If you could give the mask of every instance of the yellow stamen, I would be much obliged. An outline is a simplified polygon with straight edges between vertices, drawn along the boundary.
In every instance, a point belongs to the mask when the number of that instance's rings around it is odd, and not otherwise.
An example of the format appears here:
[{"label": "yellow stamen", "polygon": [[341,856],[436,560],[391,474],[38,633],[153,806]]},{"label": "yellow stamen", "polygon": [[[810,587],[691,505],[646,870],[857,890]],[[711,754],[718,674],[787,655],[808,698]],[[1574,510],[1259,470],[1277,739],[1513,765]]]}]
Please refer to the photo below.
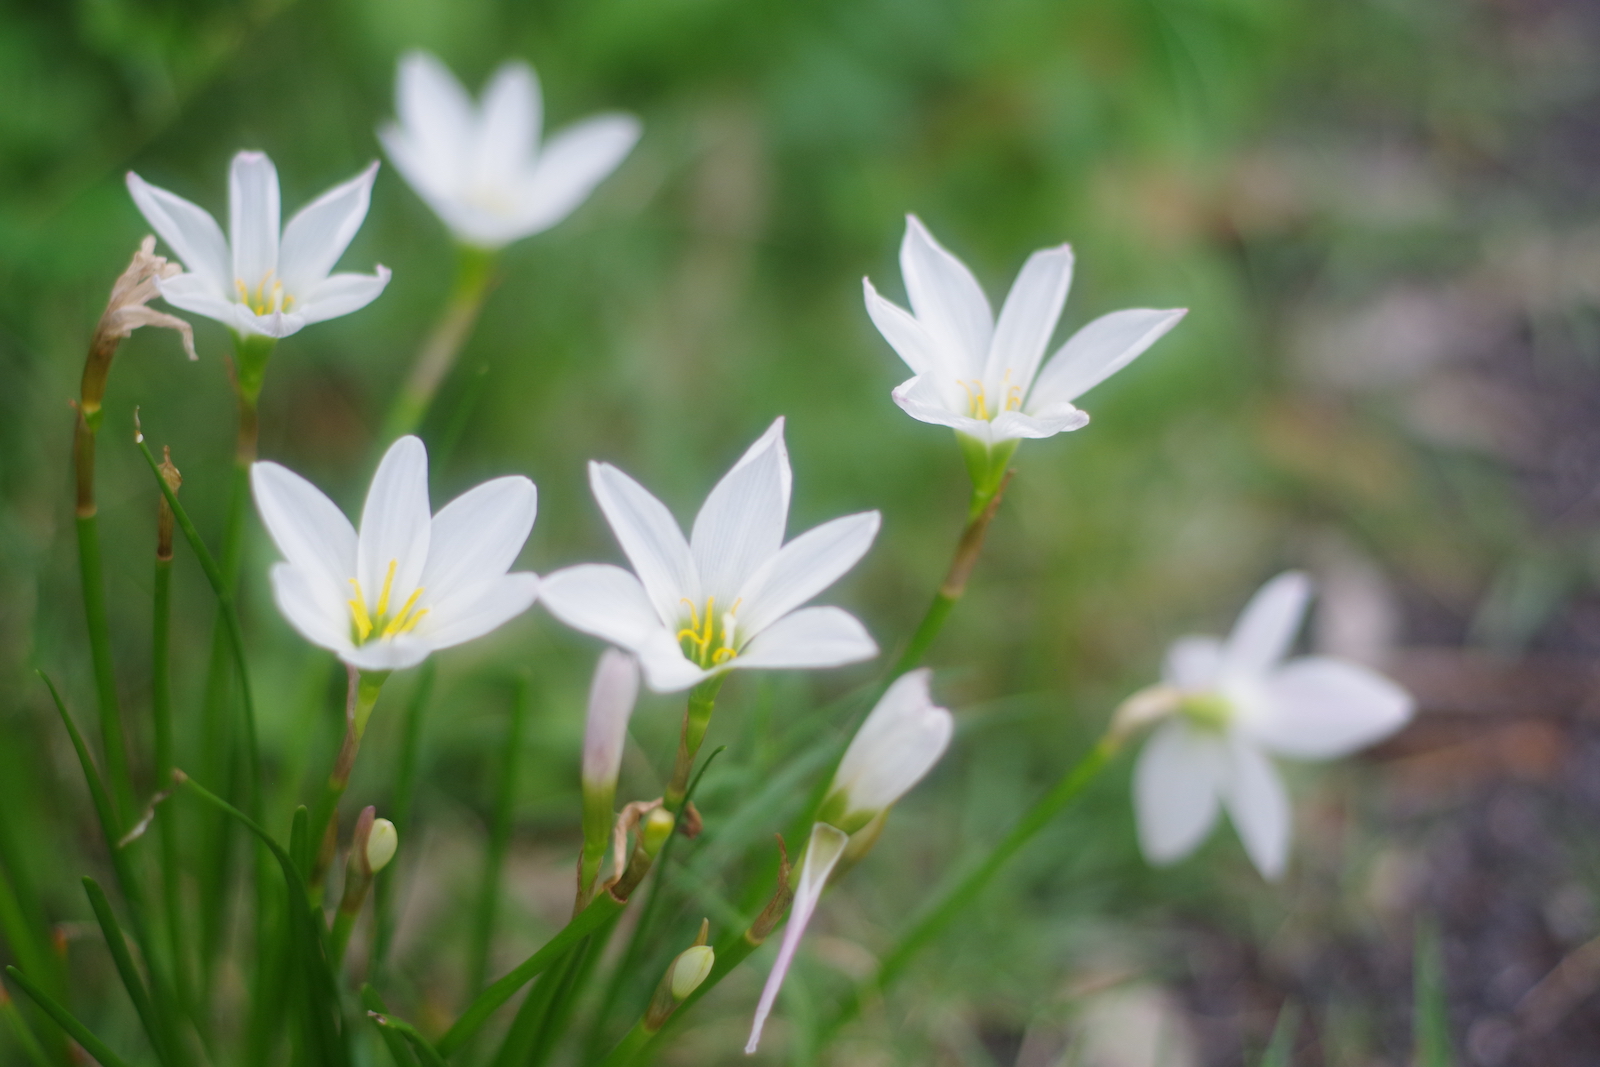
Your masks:
[{"label": "yellow stamen", "polygon": [[737,652],[732,647],[724,647],[716,650],[712,655],[712,661],[713,665],[718,665],[737,656]]},{"label": "yellow stamen", "polygon": [[1004,410],[1008,411],[1020,409],[1022,402],[1022,391],[1021,386],[1010,384],[1012,371],[1009,367],[1005,373],[1003,380],[1004,392]]},{"label": "yellow stamen", "polygon": [[357,643],[363,643],[373,630],[373,624],[364,604],[365,598],[358,580],[352,577],[349,581],[355,589],[355,598],[347,602],[351,609],[357,632]]},{"label": "yellow stamen", "polygon": [[987,409],[985,393],[982,382],[978,380],[958,380],[958,383],[968,395],[969,403],[969,416],[975,418],[986,420],[990,418]]},{"label": "yellow stamen", "polygon": [[420,618],[427,613],[428,609],[424,608],[411,618],[407,619],[425,589],[418,587],[410,596],[394,619],[387,624],[383,632],[383,636],[389,637],[408,632],[415,627]]},{"label": "yellow stamen", "polygon": [[[703,634],[699,615],[694,604],[690,601],[691,613],[691,628],[680,629],[676,638],[681,642],[687,638],[698,650],[698,658],[703,662],[709,652],[715,617],[714,610],[715,596],[707,598],[704,628]],[[688,598],[682,598],[685,602]]]},{"label": "yellow stamen", "polygon": [[375,616],[380,619],[384,618],[387,614],[388,604],[397,567],[397,560],[392,559],[388,566],[386,575],[376,607]]}]

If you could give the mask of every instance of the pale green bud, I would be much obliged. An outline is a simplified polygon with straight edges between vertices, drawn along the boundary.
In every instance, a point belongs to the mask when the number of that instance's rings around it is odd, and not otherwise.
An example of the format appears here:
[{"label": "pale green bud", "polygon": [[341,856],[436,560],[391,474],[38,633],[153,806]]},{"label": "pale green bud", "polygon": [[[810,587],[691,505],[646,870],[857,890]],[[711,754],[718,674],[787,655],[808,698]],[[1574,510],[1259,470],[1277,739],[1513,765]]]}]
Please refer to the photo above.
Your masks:
[{"label": "pale green bud", "polygon": [[670,990],[674,999],[681,1002],[689,997],[704,981],[709,974],[715,962],[715,951],[708,945],[697,945],[686,950],[678,956],[671,969]]},{"label": "pale green bud", "polygon": [[366,842],[366,857],[369,870],[374,875],[383,869],[394,857],[398,846],[398,837],[396,829],[390,820],[379,818],[374,821]]}]

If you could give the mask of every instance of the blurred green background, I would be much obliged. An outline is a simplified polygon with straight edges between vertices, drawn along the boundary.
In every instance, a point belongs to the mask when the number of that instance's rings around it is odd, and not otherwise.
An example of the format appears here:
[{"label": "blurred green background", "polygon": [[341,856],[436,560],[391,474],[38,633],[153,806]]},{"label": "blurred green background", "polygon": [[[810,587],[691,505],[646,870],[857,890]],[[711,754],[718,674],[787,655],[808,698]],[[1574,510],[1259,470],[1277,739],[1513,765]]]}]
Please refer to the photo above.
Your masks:
[{"label": "blurred green background", "polygon": [[[525,471],[540,485],[541,515],[521,565],[536,570],[619,556],[584,483],[587,458],[619,463],[688,520],[711,482],[776,415],[786,415],[796,483],[791,533],[843,512],[881,508],[885,529],[868,560],[825,599],[849,606],[892,651],[921,614],[961,527],[967,488],[953,439],[900,413],[887,394],[907,373],[863,313],[861,275],[898,301],[901,216],[915,211],[999,300],[1030,250],[1070,239],[1079,265],[1062,332],[1121,306],[1190,307],[1177,331],[1084,400],[1090,427],[1019,451],[1019,470],[969,594],[934,650],[938,692],[961,719],[952,755],[898,811],[876,852],[828,898],[760,1060],[808,1061],[808,1028],[870,963],[941,874],[977,853],[1094,739],[1118,699],[1153,678],[1167,640],[1224,628],[1255,584],[1288,564],[1312,568],[1325,588],[1312,644],[1391,667],[1420,690],[1425,723],[1369,761],[1297,774],[1297,862],[1284,886],[1262,885],[1229,830],[1173,871],[1146,869],[1133,841],[1125,757],[824,1060],[841,1064],[1253,1063],[1286,1000],[1302,1006],[1295,1063],[1353,1065],[1406,1062],[1412,919],[1439,915],[1461,1062],[1575,1064],[1599,1042],[1594,982],[1545,1026],[1525,1005],[1541,978],[1596,935],[1600,742],[1583,715],[1600,624],[1593,588],[1600,451],[1599,8],[1576,0],[807,0],[163,2],[6,2],[0,32],[0,795],[46,916],[63,925],[80,1013],[106,1035],[136,1033],[74,880],[104,867],[76,767],[32,668],[54,672],[85,725],[94,709],[71,529],[69,400],[107,288],[147,229],[121,183],[127,169],[224,215],[227,160],[240,148],[265,149],[279,165],[287,212],[374,159],[400,52],[430,47],[474,89],[510,56],[538,67],[551,127],[613,107],[643,118],[641,145],[572,219],[507,251],[499,286],[429,419],[435,505],[489,475]],[[582,698],[597,647],[536,609],[487,640],[443,654],[425,733],[417,831],[402,845],[403,923],[392,999],[429,1027],[463,1004],[466,932],[515,680],[531,677],[536,700],[521,766],[495,973],[539,944],[564,918],[577,839]],[[389,290],[363,312],[307,329],[278,346],[263,397],[262,449],[357,509],[386,404],[444,298],[453,258],[445,230],[387,165],[345,268],[392,267]],[[124,709],[147,753],[148,616],[156,496],[130,440],[133,408],[184,472],[183,499],[216,543],[235,419],[220,326],[200,320],[194,365],[168,334],[142,330],[117,357],[101,437],[100,507]],[[264,580],[272,549],[253,521],[244,599],[277,830],[325,772],[343,726],[338,675],[275,614]],[[730,745],[701,794],[709,830],[758,795],[790,754],[844,721],[815,709],[875,675],[869,665],[824,675],[734,679],[724,691],[712,740]],[[194,750],[212,603],[197,567],[180,547],[175,628],[180,767]],[[671,1062],[734,1064],[770,949],[704,1005]],[[804,777],[768,821],[687,868],[730,901],[812,784]],[[658,795],[681,704],[649,696],[636,718],[623,799]],[[408,677],[386,690],[350,796],[385,809]],[[673,918],[685,941],[713,905],[690,899]],[[1486,680],[1456,693],[1466,663]]]}]

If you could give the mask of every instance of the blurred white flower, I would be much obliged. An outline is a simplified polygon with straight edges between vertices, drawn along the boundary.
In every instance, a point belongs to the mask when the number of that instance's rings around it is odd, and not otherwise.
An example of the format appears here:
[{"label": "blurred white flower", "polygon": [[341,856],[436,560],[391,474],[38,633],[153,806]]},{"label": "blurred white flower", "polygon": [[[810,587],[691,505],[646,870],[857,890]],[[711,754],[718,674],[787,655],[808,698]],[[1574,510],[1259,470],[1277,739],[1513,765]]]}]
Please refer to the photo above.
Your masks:
[{"label": "blurred white flower", "polygon": [[1311,760],[1343,756],[1388,736],[1411,719],[1414,701],[1397,684],[1367,668],[1318,655],[1283,661],[1300,626],[1312,592],[1305,574],[1288,572],[1269,581],[1247,605],[1226,642],[1210,637],[1185,637],[1169,648],[1164,681],[1180,693],[1179,713],[1155,731],[1140,754],[1134,773],[1134,797],[1141,848],[1151,863],[1170,864],[1192,852],[1208,834],[1221,807],[1225,807],[1253,863],[1267,879],[1277,879],[1285,869],[1291,835],[1291,811],[1286,791],[1267,753]]},{"label": "blurred white flower", "polygon": [[640,122],[630,114],[612,113],[596,116],[561,130],[541,146],[542,102],[536,74],[525,62],[507,62],[496,72],[477,105],[438,58],[418,50],[402,58],[397,75],[395,103],[400,121],[384,125],[378,133],[394,166],[462,243],[490,250],[552,227],[566,218],[620,163],[640,137]]},{"label": "blurred white flower", "polygon": [[381,461],[365,501],[359,535],[337,506],[309,482],[274,462],[256,462],[252,467],[252,486],[261,518],[286,561],[274,564],[270,577],[278,606],[289,622],[310,642],[335,652],[344,662],[364,671],[388,671],[416,665],[432,652],[482,636],[527,609],[537,597],[538,579],[529,572],[506,573],[532,530],[538,500],[534,484],[521,475],[498,478],[475,487],[430,517],[426,451],[419,438],[408,436],[395,441]]},{"label": "blurred white flower", "polygon": [[867,278],[863,280],[866,305],[874,323],[916,376],[894,389],[893,400],[919,421],[948,426],[988,446],[1023,438],[1042,438],[1083,427],[1090,418],[1072,402],[1146,350],[1182,318],[1186,310],[1123,310],[1100,317],[1074,334],[1040,370],[1040,362],[1055,329],[1071,282],[1074,256],[1067,245],[1035,252],[1024,265],[996,321],[984,293],[967,267],[937,242],[915,216],[909,216],[899,259],[912,314],[880,296]]},{"label": "blurred white flower", "polygon": [[585,790],[599,790],[607,793],[609,815],[609,794],[616,786],[630,718],[635,706],[639,683],[639,666],[633,656],[616,649],[606,649],[598,662],[592,682],[588,702],[582,764],[582,781]]},{"label": "blurred white flower", "polygon": [[714,675],[738,668],[828,668],[876,656],[878,648],[859,621],[838,607],[799,607],[848,572],[870,547],[881,523],[878,512],[860,513],[829,521],[784,544],[792,477],[779,418],[710,492],[687,541],[668,509],[640,485],[610,464],[590,463],[590,488],[635,572],[611,565],[582,564],[546,576],[540,595],[546,607],[565,624],[629,650],[638,657],[650,687],[662,693],[686,689]]},{"label": "blurred white flower", "polygon": [[126,175],[127,186],[138,208],[183,264],[186,272],[159,280],[161,296],[173,306],[219,321],[240,333],[282,338],[312,323],[349,314],[373,301],[385,288],[391,272],[379,264],[374,275],[329,274],[361,226],[368,210],[376,161],[354,179],[333,188],[300,210],[280,232],[281,207],[277,171],[265,153],[240,151],[231,162],[229,182],[229,234],[227,239],[210,213],[175,194],[149,184],[132,171]]},{"label": "blurred white flower", "polygon": [[820,811],[821,819],[853,834],[894,803],[926,775],[947,748],[953,731],[953,718],[948,710],[933,704],[929,689],[931,671],[925,668],[902,675],[888,689],[853,738],[836,771],[829,792]]}]

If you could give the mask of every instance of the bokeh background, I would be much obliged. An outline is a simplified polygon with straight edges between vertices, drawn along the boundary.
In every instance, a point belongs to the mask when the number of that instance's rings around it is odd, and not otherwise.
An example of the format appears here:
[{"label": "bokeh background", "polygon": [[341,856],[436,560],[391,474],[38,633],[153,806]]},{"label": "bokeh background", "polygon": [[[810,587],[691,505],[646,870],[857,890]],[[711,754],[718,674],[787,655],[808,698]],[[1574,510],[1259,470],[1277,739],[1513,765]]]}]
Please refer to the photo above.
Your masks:
[{"label": "bokeh background", "polygon": [[[881,508],[885,530],[867,562],[832,593],[893,650],[921,614],[962,524],[966,476],[949,434],[903,416],[887,396],[905,372],[862,311],[861,275],[900,299],[896,249],[909,210],[972,266],[996,301],[1030,250],[1070,239],[1079,259],[1066,327],[1123,306],[1189,306],[1182,327],[1084,401],[1094,420],[1084,431],[1027,446],[971,589],[931,656],[961,729],[948,759],[897,811],[876,852],[827,898],[759,1061],[1105,1067],[1254,1063],[1290,1004],[1295,1064],[1354,1066],[1410,1062],[1413,938],[1424,922],[1440,930],[1452,1042],[1460,1064],[1589,1064],[1600,1052],[1600,724],[1596,723],[1600,493],[1600,7],[1582,0],[557,0],[7,1],[0,33],[0,809],[25,869],[10,872],[59,930],[74,971],[74,1008],[113,1039],[137,1033],[75,880],[105,867],[77,768],[32,668],[51,669],[86,725],[93,708],[71,525],[69,400],[106,289],[146,229],[121,184],[127,169],[223,214],[227,160],[242,147],[273,155],[289,210],[375,159],[401,51],[430,47],[475,88],[508,56],[537,65],[552,126],[610,107],[640,114],[646,135],[626,164],[565,224],[511,248],[481,323],[427,422],[436,503],[491,474],[530,473],[543,499],[523,565],[536,570],[619,555],[587,495],[583,462],[604,457],[637,475],[687,520],[712,481],[775,416],[786,415],[796,480],[791,532],[846,511]],[[979,852],[1096,737],[1119,698],[1153,678],[1166,641],[1225,628],[1256,583],[1288,565],[1312,569],[1324,592],[1308,644],[1389,668],[1418,693],[1423,713],[1404,735],[1346,765],[1295,770],[1297,852],[1283,884],[1264,885],[1227,828],[1191,861],[1154,872],[1137,856],[1124,756],[831,1051],[814,1049],[810,1033],[943,874]],[[564,921],[576,851],[582,698],[597,647],[536,610],[488,640],[442,655],[424,734],[416,829],[402,845],[403,914],[390,1000],[429,1028],[464,1003],[473,908],[516,686],[532,686],[491,971],[517,961]],[[378,303],[281,343],[264,391],[262,449],[357,508],[386,404],[444,298],[453,258],[445,230],[387,166],[346,266],[395,272]],[[223,330],[200,321],[193,365],[169,335],[144,330],[117,357],[101,440],[101,516],[124,708],[148,753],[148,614],[156,496],[130,441],[133,409],[184,472],[183,498],[216,543],[234,425]],[[845,723],[830,700],[873,678],[868,666],[819,676],[738,678],[724,689],[712,743],[729,745],[700,794],[709,837],[682,852],[674,931],[723,920],[814,782],[787,761]],[[277,830],[326,771],[342,726],[339,673],[279,620],[264,586],[272,549],[253,525],[244,598]],[[197,567],[179,548],[176,632],[180,765],[193,757],[212,606]],[[670,1062],[735,1064],[770,949],[705,1002]],[[651,696],[636,717],[623,798],[658,795],[681,705]],[[385,809],[409,678],[385,690],[351,795]]]}]

